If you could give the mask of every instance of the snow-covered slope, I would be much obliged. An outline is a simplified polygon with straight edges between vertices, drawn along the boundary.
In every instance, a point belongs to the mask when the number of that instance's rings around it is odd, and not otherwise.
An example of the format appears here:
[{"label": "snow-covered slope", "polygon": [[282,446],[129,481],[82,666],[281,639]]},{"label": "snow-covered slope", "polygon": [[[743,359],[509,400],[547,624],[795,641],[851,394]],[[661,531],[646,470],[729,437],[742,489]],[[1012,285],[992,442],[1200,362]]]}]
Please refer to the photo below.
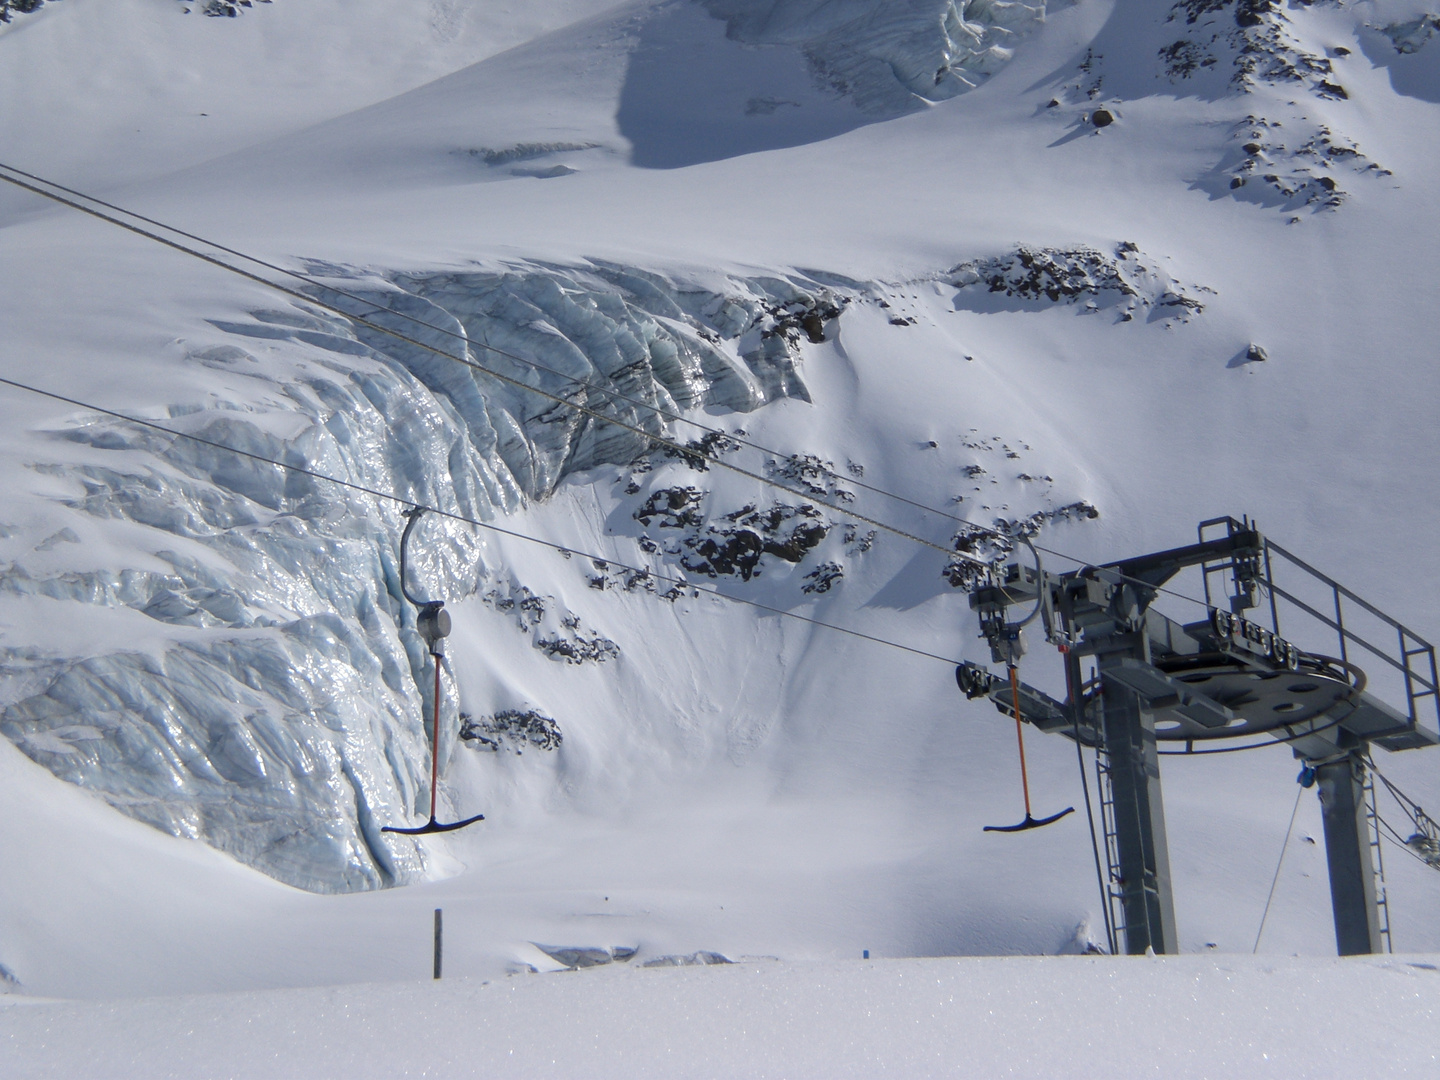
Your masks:
[{"label": "snow-covered slope", "polygon": [[[661,583],[671,576],[947,657],[983,659],[964,597],[945,580],[946,553],[846,516],[852,511],[949,549],[961,525],[1040,517],[1048,545],[1088,561],[1186,543],[1200,518],[1249,511],[1279,540],[1432,638],[1438,628],[1433,370],[1437,132],[1432,6],[1406,3],[868,3],[554,4],[512,20],[490,4],[449,5],[465,32],[442,48],[385,4],[335,13],[285,0],[226,19],[187,19],[164,5],[58,0],[0,29],[0,77],[16,79],[7,160],[369,297],[383,326],[422,313],[425,342],[487,374],[338,317],[334,293],[290,298],[16,192],[2,199],[4,375],[367,487],[526,533],[568,552],[427,517],[417,577],[455,611],[441,722],[446,812],[488,814],[486,824],[442,840],[396,840],[377,829],[424,810],[426,659],[397,583],[398,505],[8,389],[4,392],[3,705],[0,730],[35,762],[133,816],[310,890],[411,886],[360,896],[306,897],[209,854],[194,859],[18,759],[0,858],[67,866],[5,885],[0,962],[31,993],[90,994],[396,978],[440,905],[470,928],[453,961],[462,974],[550,964],[534,944],[639,948],[643,958],[708,950],[793,957],[1078,951],[1098,935],[1098,905],[1083,815],[1017,839],[980,835],[979,826],[1018,815],[1013,731],[956,693],[949,665]],[[1167,807],[1183,948],[1250,949],[1295,794],[1287,751],[1166,763]],[[559,372],[583,377],[763,447],[709,443],[747,476],[659,449],[507,383],[570,394]],[[192,35],[257,86],[222,138],[195,139],[125,71],[140,59],[173,74]],[[1321,954],[1332,948],[1317,806],[1303,798],[1262,948]],[[1386,861],[1397,946],[1440,949],[1436,875],[1398,852]],[[105,143],[118,125],[71,109],[79,72],[119,85],[108,108],[153,121],[152,151]],[[1079,805],[1073,746],[1031,736],[1032,786],[1047,806]],[[126,893],[128,879],[174,882],[150,903],[100,915],[92,944],[73,941],[78,911],[53,898]],[[188,936],[148,967],[93,963],[155,939],[185,911]],[[1384,763],[1424,803],[1440,795],[1434,761],[1414,753]],[[194,974],[185,958],[207,932],[230,935],[245,958]],[[235,886],[263,918],[185,900]],[[116,837],[105,860],[79,856],[106,814]],[[392,34],[426,57],[363,63]],[[301,41],[325,42],[310,72],[289,59]],[[631,402],[612,415],[646,431],[659,422]],[[294,104],[283,79],[321,89]]]},{"label": "snow-covered slope", "polygon": [[[0,1009],[0,1037],[6,1037],[15,1076],[140,1076],[223,1073],[235,1077],[385,1077],[420,1070],[426,1076],[746,1077],[1015,1076],[1092,1078],[1157,1075],[1175,1078],[1262,1077],[1429,1076],[1436,1054],[1417,1034],[1435,1023],[1433,958],[1399,957],[1287,960],[1245,957],[926,959],[784,963],[771,960],[676,970],[610,970],[538,979],[464,980],[429,985],[395,984]],[[1321,1015],[1344,1015],[1350,1023],[1315,1024]]]}]

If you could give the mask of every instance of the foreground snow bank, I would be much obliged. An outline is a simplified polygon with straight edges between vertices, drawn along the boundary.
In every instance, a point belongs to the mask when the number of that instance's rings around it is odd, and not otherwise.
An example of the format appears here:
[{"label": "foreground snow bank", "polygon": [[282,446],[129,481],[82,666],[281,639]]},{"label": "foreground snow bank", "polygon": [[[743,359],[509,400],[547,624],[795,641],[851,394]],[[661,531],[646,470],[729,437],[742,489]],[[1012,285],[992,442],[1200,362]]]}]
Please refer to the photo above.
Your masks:
[{"label": "foreground snow bank", "polygon": [[1212,1077],[1434,1076],[1440,1054],[1431,1035],[1440,1010],[1440,974],[1434,956],[1317,960],[1189,956],[1162,958],[964,958],[787,964],[771,961],[655,969],[616,968],[485,981],[464,980],[85,1003],[40,1003],[0,1010],[9,1077],[96,1076],[366,1077],[463,1075],[836,1077],[857,1076]]}]

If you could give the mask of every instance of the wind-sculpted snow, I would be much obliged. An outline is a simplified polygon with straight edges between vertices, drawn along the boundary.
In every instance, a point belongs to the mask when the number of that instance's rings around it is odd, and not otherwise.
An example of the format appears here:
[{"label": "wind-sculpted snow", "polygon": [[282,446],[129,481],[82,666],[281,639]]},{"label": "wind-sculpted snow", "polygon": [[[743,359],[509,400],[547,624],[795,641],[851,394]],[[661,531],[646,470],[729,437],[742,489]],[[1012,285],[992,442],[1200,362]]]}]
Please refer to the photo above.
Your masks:
[{"label": "wind-sculpted snow", "polygon": [[[68,507],[90,518],[129,522],[152,529],[155,569],[31,571],[21,558],[0,569],[0,599],[41,597],[106,611],[123,643],[126,625],[160,624],[169,636],[88,658],[13,647],[0,654],[10,692],[0,715],[0,731],[57,775],[95,791],[123,811],[174,834],[200,838],[291,884],[322,891],[362,889],[411,880],[426,870],[420,847],[378,831],[418,811],[427,794],[429,744],[420,718],[432,708],[425,653],[397,580],[399,516],[393,503],[218,449],[225,446],[485,521],[550,495],[565,476],[606,462],[629,464],[651,453],[649,438],[590,418],[442,356],[316,309],[296,306],[211,323],[234,342],[192,348],[187,363],[211,369],[228,389],[200,405],[172,404],[163,422],[213,446],[99,417],[53,433],[52,457],[35,467],[69,487]],[[410,338],[659,435],[663,427],[652,411],[576,385],[577,378],[665,409],[750,410],[781,395],[807,396],[796,365],[802,338],[819,340],[840,309],[829,293],[773,278],[737,283],[722,296],[625,267],[596,264],[582,272],[543,269],[382,277],[350,274],[345,287],[375,300],[355,309]],[[530,637],[536,651],[562,664],[605,663],[622,647],[559,604],[485,563],[469,527],[429,521],[416,572],[453,598],[474,593]],[[458,732],[457,696],[447,669],[442,712],[442,768]],[[63,550],[79,536],[67,528],[43,540],[36,552]]]},{"label": "wind-sculpted snow", "polygon": [[918,100],[941,101],[972,89],[1010,61],[1016,43],[1045,20],[1046,0],[901,0],[700,0],[712,15],[726,20],[729,37],[750,45],[783,44],[802,48],[817,79],[841,93],[852,95],[862,111],[881,113],[911,109]]}]

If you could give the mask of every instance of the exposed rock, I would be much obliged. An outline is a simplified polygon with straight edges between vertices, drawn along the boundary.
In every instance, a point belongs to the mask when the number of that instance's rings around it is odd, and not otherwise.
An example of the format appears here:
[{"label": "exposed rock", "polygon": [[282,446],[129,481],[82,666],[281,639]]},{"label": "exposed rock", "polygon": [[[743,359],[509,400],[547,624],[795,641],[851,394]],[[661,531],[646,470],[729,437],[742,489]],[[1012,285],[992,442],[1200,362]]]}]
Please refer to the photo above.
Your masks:
[{"label": "exposed rock", "polygon": [[1252,115],[1231,127],[1232,146],[1215,166],[1194,184],[1214,197],[1225,195],[1274,207],[1288,214],[1307,207],[1315,212],[1336,210],[1344,203],[1348,194],[1335,175],[1339,173],[1356,179],[1385,177],[1392,174],[1371,160],[1352,142],[1325,126],[1302,120],[1292,121],[1288,129],[1281,123]]},{"label": "exposed rock", "polygon": [[10,22],[14,14],[28,14],[43,6],[46,0],[0,0],[0,23],[6,23]]},{"label": "exposed rock", "polygon": [[1342,98],[1347,95],[1332,79],[1332,61],[1305,49],[1287,27],[1289,22],[1280,0],[1183,0],[1172,7],[1167,22],[1177,27],[1180,37],[1159,50],[1164,72],[1173,82],[1188,80],[1209,71],[1228,73],[1229,86],[1246,93],[1260,83],[1300,83],[1321,98]]},{"label": "exposed rock", "polygon": [[476,748],[496,752],[507,750],[519,754],[528,746],[547,751],[555,751],[563,742],[563,735],[553,719],[533,709],[521,710],[500,710],[492,716],[483,716],[477,719],[461,713],[459,739]]},{"label": "exposed rock", "polygon": [[802,586],[802,592],[809,594],[820,594],[828,592],[834,584],[843,578],[843,569],[837,562],[828,561],[819,565],[805,575],[804,579],[807,583]]},{"label": "exposed rock", "polygon": [[969,590],[986,579],[991,569],[1007,561],[1015,550],[1017,537],[1033,538],[1048,524],[1061,520],[1092,520],[1099,517],[1099,511],[1089,502],[1082,500],[1067,505],[1037,512],[1024,517],[1010,519],[996,518],[991,528],[966,524],[959,529],[953,539],[954,548],[962,557],[949,561],[941,574],[955,588]]},{"label": "exposed rock", "polygon": [[688,466],[697,471],[707,471],[713,461],[740,449],[740,444],[730,437],[718,431],[710,431],[697,440],[691,440],[683,444],[669,442],[656,446],[661,456],[683,460]]},{"label": "exposed rock", "polygon": [[549,946],[533,943],[540,951],[571,970],[599,966],[617,962],[624,963],[631,959],[638,950],[630,947]]},{"label": "exposed rock", "polygon": [[1204,310],[1204,304],[1162,270],[1142,258],[1134,244],[1120,244],[1112,256],[1090,248],[1061,249],[1021,247],[1011,254],[958,264],[945,277],[960,292],[955,305],[984,310],[998,306],[1009,308],[1040,303],[1077,304],[1084,301],[1088,309],[1115,308],[1124,322],[1136,311],[1150,307],[1153,318],[1172,318],[1182,322]]},{"label": "exposed rock", "polygon": [[730,959],[719,953],[708,951],[698,951],[687,955],[667,955],[654,958],[643,962],[640,966],[644,968],[721,965],[734,963]]},{"label": "exposed rock", "polygon": [[[831,499],[846,503],[854,502],[854,493],[841,485],[834,463],[809,454],[796,454],[782,460],[769,459],[766,464],[766,472],[769,477],[818,498]],[[863,468],[856,474],[853,462],[850,467],[852,475],[863,476]]]},{"label": "exposed rock", "polygon": [[498,612],[511,614],[518,629],[532,634],[532,646],[550,658],[576,664],[588,662],[602,663],[620,656],[619,646],[602,634],[585,631],[580,617],[565,609],[551,597],[540,597],[510,577],[482,592],[482,601]]}]

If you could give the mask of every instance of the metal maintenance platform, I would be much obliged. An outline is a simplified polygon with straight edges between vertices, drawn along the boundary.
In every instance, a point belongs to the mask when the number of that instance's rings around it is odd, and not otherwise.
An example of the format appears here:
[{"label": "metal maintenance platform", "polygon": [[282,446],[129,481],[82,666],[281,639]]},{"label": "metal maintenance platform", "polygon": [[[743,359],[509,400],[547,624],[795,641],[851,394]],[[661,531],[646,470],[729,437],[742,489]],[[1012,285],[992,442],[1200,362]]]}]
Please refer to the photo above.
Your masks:
[{"label": "metal maintenance platform", "polygon": [[[970,599],[996,662],[1015,668],[1026,651],[1026,625],[1035,621],[1062,656],[1068,690],[1065,701],[969,662],[957,669],[957,682],[969,698],[988,697],[1002,711],[1039,729],[1064,735],[1096,751],[1110,880],[1110,925],[1132,953],[1177,951],[1157,757],[1287,744],[1320,786],[1338,947],[1341,954],[1380,952],[1385,926],[1382,895],[1377,897],[1372,849],[1377,847],[1366,767],[1371,744],[1392,752],[1440,745],[1440,687],[1434,645],[1265,537],[1249,522],[1226,517],[1201,523],[1197,544],[1064,573],[1012,563],[972,588]],[[1209,617],[1183,625],[1151,607],[1173,579],[1186,570],[1198,572]],[[1402,712],[1373,690],[1357,656],[1384,674],[1391,693],[1406,702]],[[1281,633],[1281,612],[1307,636],[1305,649]],[[1308,650],[1322,634],[1334,642],[1331,654]],[[1011,607],[1029,608],[1022,620],[1009,619]],[[1094,675],[1082,677],[1082,659],[1092,662]],[[1246,617],[1260,607],[1264,622]],[[1217,576],[1225,591],[1211,591]]]}]

